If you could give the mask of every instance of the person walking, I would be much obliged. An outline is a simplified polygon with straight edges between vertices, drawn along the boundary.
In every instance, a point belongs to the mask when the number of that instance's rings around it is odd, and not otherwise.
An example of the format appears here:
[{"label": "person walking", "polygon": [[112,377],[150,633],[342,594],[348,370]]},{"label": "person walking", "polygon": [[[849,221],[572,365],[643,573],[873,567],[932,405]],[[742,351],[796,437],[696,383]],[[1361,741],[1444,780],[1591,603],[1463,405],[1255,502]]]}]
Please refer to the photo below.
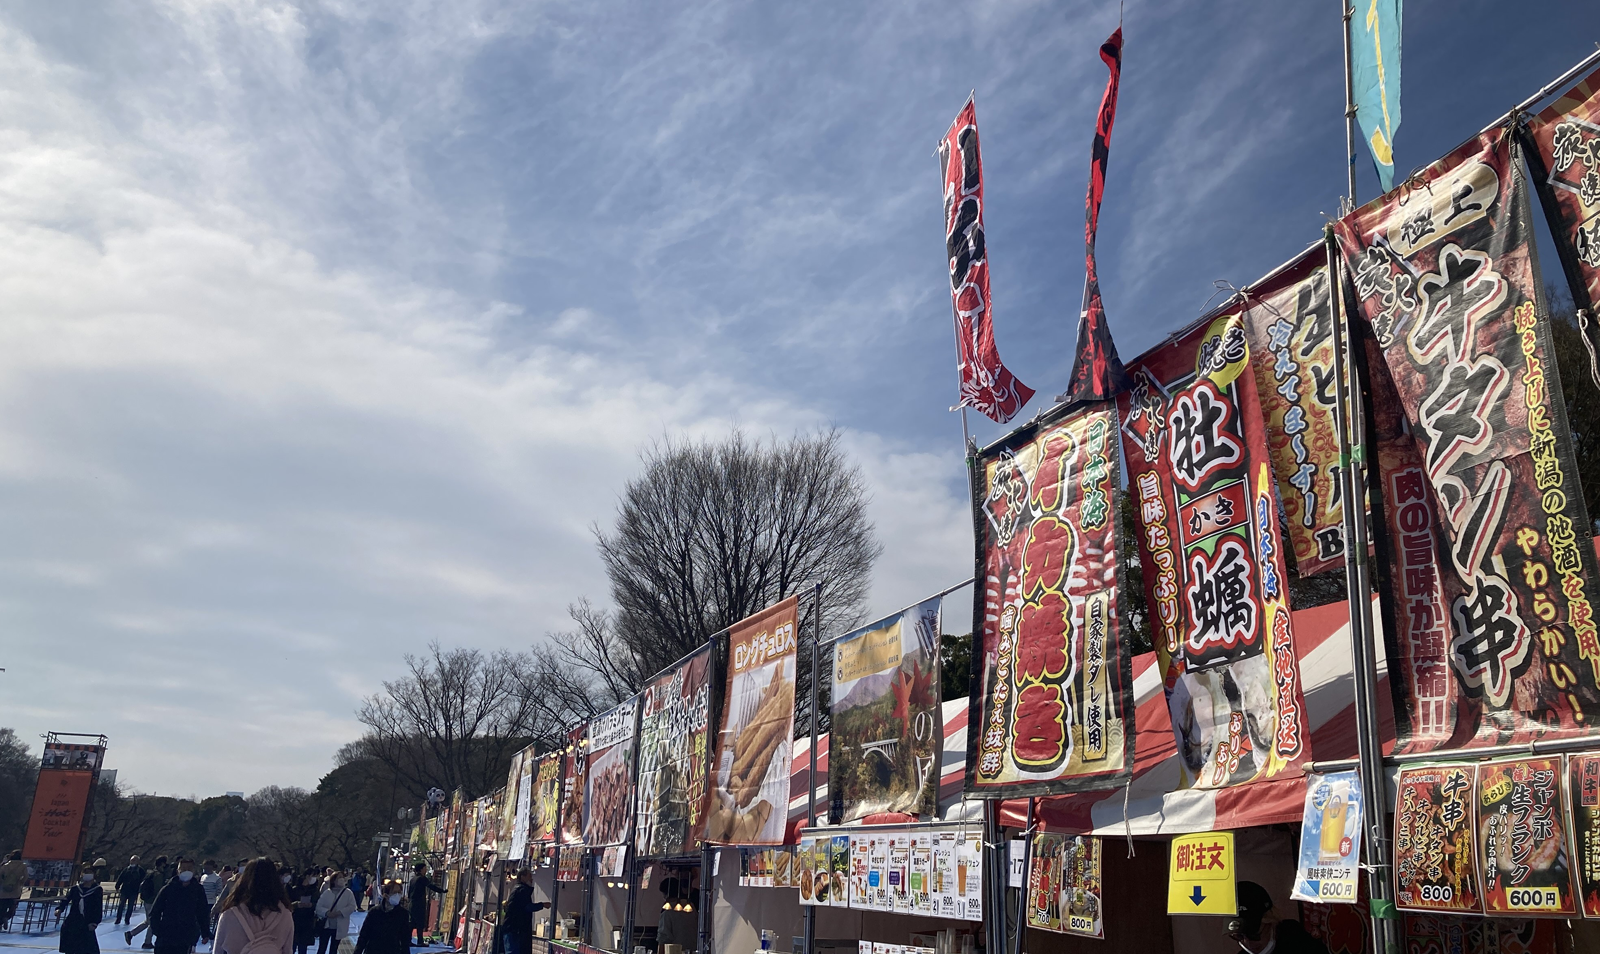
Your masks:
[{"label": "person walking", "polygon": [[410,925],[416,936],[415,943],[419,946],[425,946],[425,933],[429,927],[429,892],[443,894],[445,889],[433,883],[428,875],[427,865],[421,861],[414,865],[414,874],[408,889],[409,903]]},{"label": "person walking", "polygon": [[132,938],[142,932],[146,932],[142,949],[153,949],[153,932],[149,931],[151,908],[158,894],[168,881],[169,874],[167,869],[168,859],[166,855],[158,855],[151,868],[147,870],[139,888],[139,897],[143,908],[144,918],[140,925],[131,928],[124,933],[126,945],[131,946]]},{"label": "person walking", "polygon": [[531,868],[521,867],[516,875],[516,885],[504,905],[500,923],[510,954],[531,954],[534,932],[533,917],[535,913],[548,907],[548,903],[533,901],[533,872]]},{"label": "person walking", "polygon": [[286,888],[291,906],[294,926],[294,946],[296,954],[305,954],[318,935],[316,908],[320,893],[316,869],[308,867],[304,872],[299,882],[295,883],[292,878]]},{"label": "person walking", "polygon": [[318,954],[338,954],[339,942],[348,937],[350,915],[355,911],[355,898],[347,886],[342,875],[335,871],[330,877],[327,886],[319,897],[315,911],[322,924],[318,937]]},{"label": "person walking", "polygon": [[405,907],[405,884],[397,879],[383,881],[381,888],[381,897],[367,914],[358,935],[354,954],[410,954],[411,925],[409,913]]},{"label": "person walking", "polygon": [[223,898],[212,954],[292,954],[295,926],[278,868],[270,859],[258,858],[246,864],[237,878],[236,888]]},{"label": "person walking", "polygon": [[139,862],[139,855],[131,855],[128,863],[117,876],[114,885],[118,898],[116,916],[113,924],[130,924],[135,908],[139,904],[140,891],[146,872],[144,868]]},{"label": "person walking", "polygon": [[195,876],[195,866],[192,860],[180,859],[176,875],[161,889],[150,909],[148,919],[150,933],[154,935],[154,950],[159,954],[190,954],[197,941],[211,941],[210,920],[210,906],[206,903],[204,890]]},{"label": "person walking", "polygon": [[349,879],[349,886],[356,900],[356,910],[360,911],[362,906],[363,892],[367,885],[363,870],[358,868],[351,875]]},{"label": "person walking", "polygon": [[57,905],[56,915],[66,914],[61,926],[58,950],[64,954],[100,954],[96,930],[103,917],[103,892],[94,865],[87,864],[80,867],[79,883],[73,886]]},{"label": "person walking", "polygon": [[212,904],[211,913],[212,930],[214,936],[219,917],[226,905],[227,897],[237,883],[240,870],[231,865],[224,865],[219,875],[219,884],[216,898]]},{"label": "person walking", "polygon": [[10,852],[6,862],[0,866],[0,930],[9,931],[20,899],[22,887],[26,874],[26,863],[21,860],[21,849]]}]

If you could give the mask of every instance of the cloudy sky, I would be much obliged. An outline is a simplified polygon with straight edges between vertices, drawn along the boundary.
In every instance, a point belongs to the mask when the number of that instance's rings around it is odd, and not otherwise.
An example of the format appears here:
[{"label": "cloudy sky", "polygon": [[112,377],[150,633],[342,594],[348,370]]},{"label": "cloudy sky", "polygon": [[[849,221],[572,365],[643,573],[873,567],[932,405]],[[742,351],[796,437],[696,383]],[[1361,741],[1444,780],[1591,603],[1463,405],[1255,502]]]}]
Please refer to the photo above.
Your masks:
[{"label": "cloudy sky", "polygon": [[[352,709],[428,642],[523,648],[562,626],[568,602],[607,595],[590,527],[606,524],[641,445],[660,436],[720,435],[736,424],[759,436],[837,423],[869,478],[885,553],[873,582],[873,609],[887,611],[971,574],[961,454],[934,144],[972,88],[983,134],[997,333],[1006,362],[1045,398],[1065,386],[1082,279],[1081,214],[1093,116],[1105,79],[1096,48],[1118,21],[1115,3],[435,3],[124,2],[94,8],[41,0],[0,11],[0,666],[0,720],[33,741],[45,730],[107,732],[111,764],[138,790],[201,796],[274,784],[313,785],[358,728]],[[1128,3],[1125,77],[1099,245],[1107,306],[1123,354],[1131,357],[1201,311],[1219,279],[1243,285],[1313,241],[1344,190],[1339,8],[1322,3]],[[1600,40],[1600,5],[1525,2],[1514,19],[1488,0],[1412,0],[1407,9],[1399,169],[1425,164],[1564,70]],[[1376,182],[1363,155],[1360,189],[1370,198]]]}]

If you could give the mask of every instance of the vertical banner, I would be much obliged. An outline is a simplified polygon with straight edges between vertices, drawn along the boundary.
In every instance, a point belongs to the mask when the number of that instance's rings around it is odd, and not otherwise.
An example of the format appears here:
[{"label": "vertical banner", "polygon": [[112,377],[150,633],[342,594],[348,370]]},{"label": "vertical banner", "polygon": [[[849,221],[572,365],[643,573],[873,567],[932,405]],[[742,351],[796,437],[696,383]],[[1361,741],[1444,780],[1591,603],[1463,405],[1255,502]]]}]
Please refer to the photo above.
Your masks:
[{"label": "vertical banner", "polygon": [[1295,774],[1310,754],[1299,668],[1295,652],[1275,491],[1248,340],[1238,313],[1204,321],[1175,340],[1144,355],[1131,367],[1133,390],[1121,398],[1130,492],[1136,495],[1141,524],[1140,546],[1154,641],[1181,765],[1180,786],[1212,788]]},{"label": "vertical banner", "polygon": [[1254,359],[1252,363],[1272,464],[1286,518],[1285,531],[1301,576],[1309,576],[1343,564],[1343,503],[1339,496],[1339,443],[1335,420],[1335,391],[1331,293],[1325,245],[1318,244],[1268,282],[1247,288],[1243,317]]},{"label": "vertical banner", "polygon": [[568,749],[562,785],[562,797],[559,840],[562,845],[582,845],[584,841],[584,827],[587,768],[588,724],[583,724],[568,732]]},{"label": "vertical banner", "polygon": [[1560,756],[1489,762],[1480,765],[1477,798],[1479,863],[1484,885],[1485,913],[1491,916],[1576,916],[1579,912],[1573,889],[1571,860],[1567,849],[1566,824],[1562,809],[1563,765]]},{"label": "vertical banner", "polygon": [[638,697],[634,697],[591,719],[588,724],[584,811],[584,843],[591,847],[622,844],[629,840],[634,811],[633,796],[634,743],[638,710]]},{"label": "vertical banner", "polygon": [[941,598],[933,598],[841,638],[834,644],[832,661],[834,669],[828,756],[828,782],[834,822],[852,822],[879,811],[928,815],[936,814],[943,739],[940,693],[941,679],[939,647]]},{"label": "vertical banner", "polygon": [[1475,831],[1477,816],[1474,806],[1478,766],[1471,764],[1453,764],[1399,769],[1395,818],[1395,904],[1402,909],[1438,912],[1481,913],[1483,906],[1477,859]]},{"label": "vertical banner", "polygon": [[824,846],[830,873],[830,882],[828,892],[828,904],[835,907],[848,907],[850,903],[851,888],[849,887],[853,861],[850,835],[835,835]]},{"label": "vertical banner", "polygon": [[514,784],[508,782],[506,802],[510,816],[509,828],[510,836],[510,846],[503,860],[522,860],[527,853],[530,819],[533,803],[534,767],[537,760],[534,746],[529,745],[513,761],[513,772]]},{"label": "vertical banner", "polygon": [[533,805],[531,813],[529,837],[530,841],[540,844],[550,843],[556,840],[558,828],[558,815],[562,781],[562,756],[559,751],[547,754],[538,760],[533,792]]},{"label": "vertical banner", "polygon": [[[1535,182],[1576,306],[1585,310],[1588,325],[1600,319],[1594,310],[1600,303],[1600,71],[1594,72],[1531,120],[1526,129],[1534,145],[1527,157],[1536,177]],[[1594,342],[1593,330],[1584,327],[1585,340]]]},{"label": "vertical banner", "polygon": [[1054,833],[1041,833],[1033,835],[1026,887],[1026,914],[1029,927],[1059,932],[1061,928],[1062,849],[1066,836]]},{"label": "vertical banner", "polygon": [[22,849],[22,858],[27,862],[23,884],[37,888],[59,888],[76,884],[80,847],[84,839],[84,829],[106,749],[101,736],[101,744],[63,743],[52,734],[45,743]]},{"label": "vertical banner", "polygon": [[1018,379],[1002,363],[994,338],[990,292],[990,283],[983,213],[983,176],[974,101],[969,99],[937,147],[942,174],[946,244],[954,317],[960,391],[958,407],[972,407],[1001,424],[1011,419],[1035,393]]},{"label": "vertical banner", "polygon": [[[1458,690],[1452,745],[1499,745],[1587,733],[1600,710],[1600,639],[1594,618],[1597,572],[1590,519],[1577,480],[1561,391],[1531,238],[1530,213],[1514,142],[1503,127],[1477,137],[1415,176],[1401,189],[1357,210],[1335,224],[1347,273],[1382,360],[1370,370],[1374,378],[1389,374],[1400,411],[1374,406],[1374,415],[1404,418],[1426,479],[1388,497],[1397,475],[1380,469],[1387,510],[1401,507],[1418,516],[1431,508],[1443,602],[1433,607],[1428,599],[1398,608],[1449,641],[1448,660]],[[1426,566],[1397,577],[1396,586],[1430,588]],[[1397,557],[1414,543],[1422,560],[1421,529],[1400,526],[1415,539],[1394,542]],[[1425,673],[1402,673],[1408,685],[1426,683]],[[1414,737],[1402,740],[1402,749],[1425,747]]]},{"label": "vertical banner", "polygon": [[709,643],[656,679],[642,692],[639,740],[639,792],[635,843],[641,856],[653,858],[682,856],[697,852],[705,825],[706,783],[709,761],[709,727],[712,647]]},{"label": "vertical banner", "polygon": [[817,847],[818,839],[814,836],[803,836],[800,841],[795,861],[800,904],[812,906],[826,903],[825,886],[823,888],[824,894],[820,898],[818,891],[819,885],[817,861]]},{"label": "vertical banner", "polygon": [[1324,903],[1357,904],[1363,808],[1358,772],[1350,771],[1326,774],[1308,774],[1306,798],[1300,835],[1300,848],[1297,874],[1290,896],[1296,899]]},{"label": "vertical banner", "polygon": [[1600,918],[1600,755],[1568,755],[1566,764],[1567,780],[1567,821],[1574,853],[1573,865],[1577,890],[1583,916],[1587,918]]},{"label": "vertical banner", "polygon": [[712,804],[709,809],[706,840],[720,844],[761,845],[784,843],[789,795],[796,675],[797,597],[789,597],[730,628],[726,688],[716,754]]},{"label": "vertical banner", "polygon": [[1355,117],[1369,148],[1383,191],[1393,189],[1394,161],[1392,151],[1395,131],[1402,121],[1400,104],[1402,0],[1368,0],[1355,6],[1354,15],[1348,18],[1351,82],[1356,110]]},{"label": "vertical banner", "polygon": [[1121,471],[1114,404],[1105,402],[1053,410],[986,449],[978,462],[974,488],[977,596],[974,602],[974,633],[980,636],[974,655],[965,791],[980,798],[1112,789],[1131,775],[1134,745],[1131,660],[1122,631],[1119,488]]}]

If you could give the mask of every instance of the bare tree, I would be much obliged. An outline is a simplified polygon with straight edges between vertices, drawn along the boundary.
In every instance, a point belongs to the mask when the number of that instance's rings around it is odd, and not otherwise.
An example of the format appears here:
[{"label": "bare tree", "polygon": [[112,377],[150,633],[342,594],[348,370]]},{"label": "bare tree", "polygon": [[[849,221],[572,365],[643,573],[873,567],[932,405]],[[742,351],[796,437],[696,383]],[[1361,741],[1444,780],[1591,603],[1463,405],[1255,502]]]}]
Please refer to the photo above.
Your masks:
[{"label": "bare tree", "polygon": [[129,854],[149,854],[152,850],[181,841],[177,814],[168,803],[174,800],[129,799],[127,789],[123,784],[102,780],[93,798],[86,824],[84,858],[102,857],[125,860]]},{"label": "bare tree", "polygon": [[[631,658],[616,670],[632,688],[733,623],[787,596],[810,593],[813,582],[822,583],[821,628],[833,635],[860,620],[872,566],[881,549],[866,511],[868,500],[863,474],[847,457],[837,430],[754,443],[737,430],[718,442],[664,442],[643,453],[644,473],[623,489],[614,532],[595,531],[617,609],[611,621],[616,641]],[[816,627],[810,599],[801,599],[801,664],[808,678],[809,646]]]},{"label": "bare tree", "polygon": [[590,717],[630,697],[652,673],[642,670],[639,658],[619,642],[611,612],[594,607],[586,598],[567,607],[576,629],[547,635],[547,642],[534,650],[528,691],[545,712],[545,721],[555,732],[534,737],[544,747],[556,747],[565,743],[559,728]]},{"label": "bare tree", "polygon": [[500,650],[488,655],[477,649],[458,648],[446,650],[433,643],[426,657],[406,656],[408,674],[364,701],[356,716],[368,728],[355,754],[380,760],[412,795],[436,786],[447,791],[460,787],[473,798],[503,786],[511,756],[542,730],[549,717],[539,695],[529,656]]},{"label": "bare tree", "polygon": [[314,795],[298,787],[267,786],[246,799],[246,816],[242,834],[244,840],[252,849],[281,863],[287,863],[299,868],[309,867],[317,861],[329,839],[328,827]]},{"label": "bare tree", "polygon": [[20,739],[12,728],[0,728],[0,852],[6,852],[22,846],[25,835],[37,778],[39,757],[31,753],[27,744]]}]

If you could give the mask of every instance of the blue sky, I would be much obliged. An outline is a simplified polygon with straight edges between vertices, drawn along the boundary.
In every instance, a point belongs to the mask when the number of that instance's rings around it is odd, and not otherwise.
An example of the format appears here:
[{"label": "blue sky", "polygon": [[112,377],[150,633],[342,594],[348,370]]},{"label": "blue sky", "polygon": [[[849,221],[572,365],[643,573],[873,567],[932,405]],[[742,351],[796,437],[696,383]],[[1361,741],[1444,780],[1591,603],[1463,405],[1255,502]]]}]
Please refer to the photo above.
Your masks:
[{"label": "blue sky", "polygon": [[[1096,50],[1118,19],[1110,3],[291,3],[189,1],[96,8],[45,2],[9,6],[0,15],[0,609],[5,720],[29,739],[46,730],[108,732],[121,777],[141,790],[191,795],[315,781],[358,730],[352,709],[427,641],[524,648],[563,624],[568,602],[607,595],[589,528],[606,523],[642,444],[665,435],[768,434],[837,423],[868,476],[884,544],[870,609],[887,612],[970,574],[971,544],[963,484],[934,144],[971,89],[978,92],[998,342],[1008,365],[1046,398],[1065,387],[1082,281],[1081,220],[1093,115],[1106,78]],[[1123,355],[1130,358],[1200,312],[1219,279],[1243,285],[1313,241],[1344,190],[1341,45],[1336,4],[1132,3],[1125,9],[1126,65],[1099,242],[1105,301]],[[1600,6],[1578,3],[1412,2],[1407,6],[1397,171],[1427,163],[1582,57],[1600,40]],[[1362,198],[1377,190],[1363,155]]]}]

